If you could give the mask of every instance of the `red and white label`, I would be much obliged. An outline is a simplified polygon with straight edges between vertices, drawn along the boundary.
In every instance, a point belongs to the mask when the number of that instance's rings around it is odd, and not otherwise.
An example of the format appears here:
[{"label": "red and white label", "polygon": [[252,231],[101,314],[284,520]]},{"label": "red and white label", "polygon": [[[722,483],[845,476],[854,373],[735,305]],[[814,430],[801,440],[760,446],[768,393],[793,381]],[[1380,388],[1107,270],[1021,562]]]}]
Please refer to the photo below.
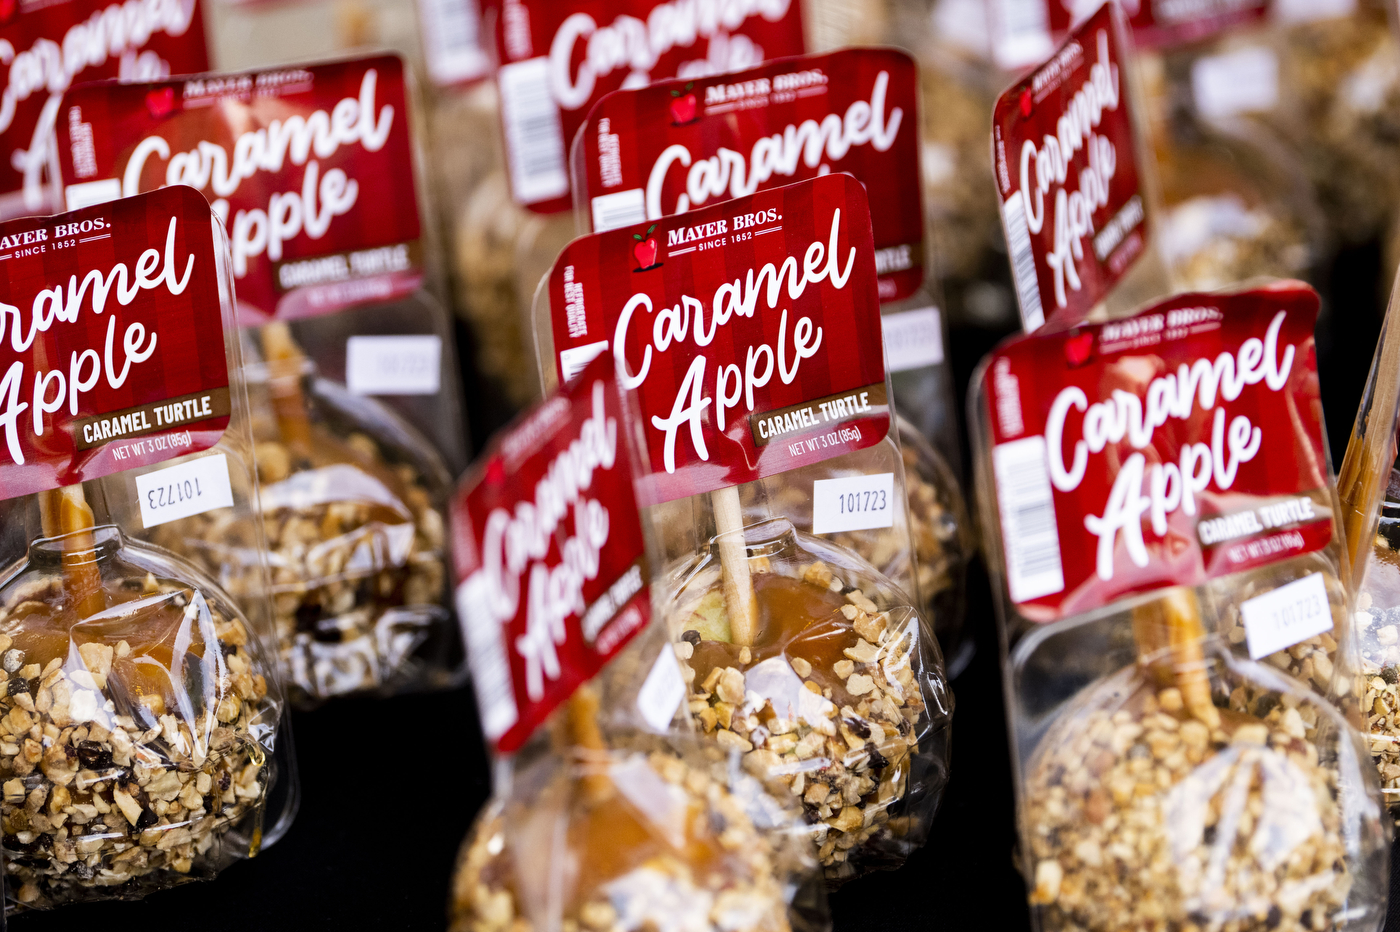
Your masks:
[{"label": "red and white label", "polygon": [[572,376],[577,360],[611,352],[623,387],[636,393],[640,406],[649,474],[642,479],[642,501],[651,504],[736,485],[874,445],[886,436],[890,422],[869,211],[864,187],[848,174],[833,174],[650,223],[582,237],[565,248],[549,276],[552,322],[561,382]]},{"label": "red and white label", "polygon": [[206,70],[209,66],[199,0],[129,0],[123,3],[106,0],[61,0],[51,3],[11,0],[0,4],[0,70],[4,75],[4,89],[0,104],[0,140],[4,140],[0,160],[0,219],[54,213],[63,209],[53,194],[59,176],[58,159],[53,140],[62,94],[75,84],[99,80],[144,81]]},{"label": "red and white label", "polygon": [[1334,518],[1313,340],[1319,298],[1309,287],[1296,282],[1234,294],[1185,294],[1128,318],[1104,324],[1016,338],[994,353],[986,372],[985,389],[993,440],[991,454],[1010,598],[1028,618],[1047,622],[1097,608],[1126,595],[1172,585],[1189,585],[1322,549],[1332,539]]},{"label": "red and white label", "polygon": [[[1045,61],[1057,43],[1098,10],[1099,6],[1090,0],[991,0],[992,51],[998,64],[1007,70],[1016,70]],[[1135,46],[1142,48],[1161,48],[1205,39],[1227,29],[1260,21],[1269,11],[1268,0],[1207,0],[1188,2],[1180,0],[1124,0],[1118,4],[1131,27]]]},{"label": "red and white label", "polygon": [[1113,5],[1108,4],[1081,26],[1047,63],[1008,89],[998,100],[994,113],[992,157],[1002,205],[1001,211],[1024,327],[1031,332],[1052,316],[1068,323],[1083,318],[1147,249],[1149,222],[1135,148],[1127,74],[1121,71],[1121,34]]},{"label": "red and white label", "polygon": [[230,419],[230,396],[212,214],[206,201],[190,188],[174,188],[150,195],[57,216],[16,221],[0,225],[0,499],[49,490],[208,449],[219,441]]},{"label": "red and white label", "polygon": [[500,0],[494,35],[500,67],[497,74],[510,179],[515,200],[539,212],[554,213],[571,207],[568,149],[593,104],[609,92],[675,77],[691,80],[752,67],[767,59],[802,54],[805,50],[799,0],[580,0],[568,4],[551,0]]},{"label": "red and white label", "polygon": [[881,300],[897,300],[915,293],[924,278],[923,210],[918,147],[917,70],[907,53],[890,49],[850,49],[829,54],[777,60],[752,69],[709,78],[670,81],[608,95],[592,109],[580,135],[586,190],[575,193],[580,207],[598,231],[676,214],[831,172],[850,172],[866,186],[870,201]]},{"label": "red and white label", "polygon": [[367,302],[389,301],[414,291],[422,280],[422,252],[403,62],[387,55],[319,65],[127,85],[108,84],[80,87],[64,97],[58,141],[65,195],[70,208],[183,183],[203,192],[229,230],[237,295],[247,323],[316,315]]},{"label": "red and white label", "polygon": [[649,578],[619,395],[610,357],[604,356],[508,432],[497,443],[453,501],[451,510],[458,581],[457,600],[485,734],[498,751],[506,754],[519,748],[548,716],[646,627],[650,617]]}]

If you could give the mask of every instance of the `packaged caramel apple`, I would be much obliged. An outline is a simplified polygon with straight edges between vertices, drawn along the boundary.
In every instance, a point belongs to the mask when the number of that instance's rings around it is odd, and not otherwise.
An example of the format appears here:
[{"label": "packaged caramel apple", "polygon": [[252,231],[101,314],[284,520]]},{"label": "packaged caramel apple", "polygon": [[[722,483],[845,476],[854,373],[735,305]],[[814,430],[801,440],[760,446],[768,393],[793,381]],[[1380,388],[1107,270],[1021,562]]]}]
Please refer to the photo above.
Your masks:
[{"label": "packaged caramel apple", "polygon": [[1161,193],[1158,233],[1163,257],[1179,289],[1209,291],[1257,276],[1318,280],[1329,252],[1327,224],[1290,133],[1280,133],[1261,117],[1282,107],[1278,58],[1269,45],[1270,30],[1251,21],[1189,43],[1165,45],[1135,56]]},{"label": "packaged caramel apple", "polygon": [[[674,77],[697,78],[750,67],[768,59],[805,52],[803,4],[800,0],[772,0],[716,7],[674,0],[587,0],[565,4],[547,0],[510,0],[484,16],[496,62],[494,82],[502,160],[481,181],[464,205],[454,207],[455,274],[461,287],[462,311],[471,322],[481,368],[498,380],[507,399],[518,404],[538,396],[539,381],[530,344],[530,308],[536,285],[577,230],[568,211],[572,204],[568,158],[570,144],[593,104],[609,92]],[[647,28],[646,23],[663,23],[667,28]]]},{"label": "packaged caramel apple", "polygon": [[[404,67],[400,59],[387,55],[309,66],[134,85],[89,85],[65,96],[62,150],[68,202],[84,204],[182,182],[201,189],[231,231],[231,266],[249,358],[248,376],[276,624],[291,695],[302,703],[360,691],[383,692],[452,686],[464,672],[460,641],[449,611],[445,511],[451,473],[466,459],[450,317],[434,295],[431,234],[419,216]],[[172,530],[205,556],[210,572],[228,572],[239,556],[197,546],[215,528],[196,520]]]},{"label": "packaged caramel apple", "polygon": [[706,932],[782,932],[827,928],[814,859],[794,801],[767,792],[760,781],[743,770],[734,751],[686,740],[685,689],[675,651],[656,616],[653,574],[637,509],[634,416],[626,410],[607,354],[509,429],[466,477],[452,505],[460,609],[485,736],[498,757],[494,793],[461,849],[449,905],[451,929],[473,930],[681,928]]},{"label": "packaged caramel apple", "polygon": [[[9,222],[0,231],[0,554],[0,810],[9,908],[46,908],[79,901],[138,897],[188,880],[207,879],[283,834],[295,808],[296,792],[270,621],[252,453],[254,444],[229,267],[229,247],[221,225],[197,191],[179,186],[62,215]],[[235,600],[191,549],[162,546],[171,523],[198,519],[213,528],[202,544],[219,549],[250,548],[230,580],[242,590]]]},{"label": "packaged caramel apple", "polygon": [[[914,519],[925,525],[955,523],[962,512],[962,493],[951,471],[936,460],[961,461],[949,371],[943,354],[944,326],[927,267],[931,265],[921,201],[916,66],[908,54],[892,49],[847,49],[827,54],[774,60],[753,68],[697,79],[678,79],[609,94],[592,107],[578,134],[571,158],[576,215],[581,229],[602,231],[676,215],[830,171],[847,171],[864,184],[870,201],[887,368],[897,404],[907,423],[936,441],[938,452],[929,451],[923,459],[935,465],[923,473],[920,504],[957,503],[936,513],[927,507]],[[944,611],[932,612],[942,638],[962,633],[961,619],[945,590],[960,589],[967,531],[953,527],[937,546],[918,555],[938,562],[949,559],[957,569],[927,577],[923,599],[944,602]],[[861,553],[882,569],[911,558],[903,535],[873,533]],[[963,654],[964,644],[942,641],[947,655]],[[799,492],[797,501],[783,503],[786,514],[807,499]],[[548,385],[554,378],[553,366],[542,366]]]},{"label": "packaged caramel apple", "polygon": [[979,368],[971,401],[982,517],[999,607],[1024,869],[1039,928],[1087,930],[1182,926],[1238,929],[1376,929],[1385,915],[1390,831],[1366,749],[1351,724],[1357,719],[1356,646],[1349,624],[1342,528],[1322,424],[1313,339],[1319,297],[1299,281],[1228,293],[1179,295],[1112,322],[1074,327],[1055,326],[1004,342]]},{"label": "packaged caramel apple", "polygon": [[1396,431],[1400,410],[1400,283],[1394,290],[1338,481],[1352,570],[1351,582],[1355,596],[1355,625],[1359,641],[1361,665],[1358,690],[1365,729],[1380,776],[1382,791],[1393,815],[1400,814],[1400,674],[1400,561],[1395,555],[1400,546],[1400,476],[1397,470]]},{"label": "packaged caramel apple", "polygon": [[203,21],[204,4],[198,0],[122,3],[106,0],[61,0],[53,3],[17,4],[0,18],[0,41],[8,53],[0,60],[6,100],[0,111],[0,220],[55,213],[64,208],[59,186],[58,154],[54,139],[62,95],[74,84],[96,80],[147,81],[209,69]]},{"label": "packaged caramel apple", "polygon": [[[611,354],[622,385],[639,409],[643,470],[639,488],[664,581],[666,619],[686,666],[690,711],[699,729],[721,746],[743,752],[750,771],[801,796],[829,882],[840,882],[872,868],[895,866],[922,840],[946,780],[951,700],[931,622],[920,611],[904,464],[888,401],[873,241],[864,186],[847,174],[832,174],[667,218],[581,237],[563,251],[541,293],[540,357],[567,384],[592,357]],[[859,532],[887,533],[904,560],[894,581],[855,552],[822,537]]]},{"label": "packaged caramel apple", "polygon": [[993,118],[992,160],[1001,206],[1002,221],[1024,328],[1030,333],[1052,317],[1070,323],[1119,313],[1168,290],[1166,273],[1152,239],[1154,205],[1149,163],[1137,155],[1137,114],[1125,28],[1118,7],[1110,1],[1085,20],[1041,66],[1018,80],[998,98]]}]

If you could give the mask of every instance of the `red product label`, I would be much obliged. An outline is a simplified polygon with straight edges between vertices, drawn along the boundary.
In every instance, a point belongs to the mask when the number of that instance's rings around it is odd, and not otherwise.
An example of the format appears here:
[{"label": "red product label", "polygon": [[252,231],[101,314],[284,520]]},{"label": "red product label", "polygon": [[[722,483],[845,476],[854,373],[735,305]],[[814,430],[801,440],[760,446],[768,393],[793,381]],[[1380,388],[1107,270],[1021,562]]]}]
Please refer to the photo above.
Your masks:
[{"label": "red product label", "polygon": [[518,749],[547,717],[645,628],[650,616],[649,579],[618,390],[609,356],[588,365],[581,377],[544,402],[502,437],[478,468],[476,480],[457,494],[451,508],[458,581],[457,598],[485,735],[504,754]]},{"label": "red product label", "polygon": [[177,183],[202,191],[228,227],[238,299],[247,323],[323,314],[368,301],[389,301],[416,290],[422,279],[422,257],[403,62],[388,55],[312,66],[223,75],[204,75],[140,85],[105,84],[78,88],[65,97],[59,139],[65,195],[70,206],[100,202]]},{"label": "red product label", "polygon": [[570,208],[568,150],[592,105],[608,92],[674,77],[693,79],[751,67],[767,59],[805,52],[799,0],[577,0],[568,4],[552,0],[500,0],[494,33],[500,67],[497,74],[510,178],[516,201],[546,214]]},{"label": "red product label", "polygon": [[677,80],[608,95],[592,110],[580,136],[587,189],[577,194],[590,212],[595,231],[651,220],[831,172],[850,172],[867,187],[882,301],[905,298],[917,290],[924,278],[923,215],[918,146],[917,73],[913,60],[903,51],[880,49],[851,49],[824,55],[779,60],[745,71],[697,80]]},{"label": "red product label", "polygon": [[174,188],[154,194],[52,217],[26,219],[0,225],[0,498],[12,498],[100,477],[207,449],[218,442],[229,422],[230,398],[212,217],[207,202],[190,188]]},{"label": "red product label", "polygon": [[0,136],[4,142],[0,166],[0,219],[54,213],[63,208],[52,197],[58,174],[57,156],[52,145],[62,94],[73,84],[109,78],[140,82],[209,68],[201,11],[197,0],[129,0],[124,4],[99,0],[64,0],[45,4],[10,0],[0,3],[0,46],[6,53],[0,59],[6,77],[0,113]]},{"label": "red product label", "polygon": [[611,350],[623,387],[638,392],[649,472],[642,482],[644,504],[653,504],[751,481],[876,444],[888,433],[889,421],[873,244],[865,188],[848,174],[833,174],[659,221],[581,237],[566,247],[551,271],[549,288],[560,382],[570,380],[587,360]]},{"label": "red product label", "polygon": [[1172,585],[1198,585],[1206,580],[1319,550],[1332,540],[1334,519],[1313,338],[1319,298],[1308,286],[1293,282],[1235,294],[1180,295],[1122,321],[1016,338],[993,354],[984,379],[994,446],[991,453],[1010,596],[1025,616],[1046,622],[1087,611],[1130,594]]},{"label": "red product label", "polygon": [[[1262,21],[1268,12],[1268,0],[1209,0],[1197,3],[1182,3],[1177,0],[1126,0],[1119,4],[1132,30],[1134,44],[1140,48],[1162,48],[1204,39],[1231,28]],[[1011,70],[1040,62],[1092,8],[1072,0],[1021,0],[1012,11],[1010,2],[993,3],[994,50],[998,63]]]},{"label": "red product label", "polygon": [[1141,192],[1126,74],[1120,74],[1120,34],[1111,3],[1090,18],[1044,66],[1016,83],[998,99],[994,114],[992,159],[1002,202],[1002,216],[1025,328],[1032,332],[1050,315],[1069,322],[1082,319],[1145,250],[1148,233],[1146,203]]}]

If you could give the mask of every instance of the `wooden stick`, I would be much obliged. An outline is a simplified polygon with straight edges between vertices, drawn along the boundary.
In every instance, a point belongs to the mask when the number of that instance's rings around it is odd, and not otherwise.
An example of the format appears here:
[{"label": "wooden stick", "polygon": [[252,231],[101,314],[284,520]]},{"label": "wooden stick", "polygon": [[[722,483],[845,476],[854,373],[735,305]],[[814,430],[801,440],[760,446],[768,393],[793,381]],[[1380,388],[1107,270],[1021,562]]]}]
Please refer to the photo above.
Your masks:
[{"label": "wooden stick", "polygon": [[310,424],[301,387],[301,376],[305,355],[291,335],[289,327],[284,322],[274,322],[263,326],[261,333],[261,340],[269,374],[269,389],[282,440],[290,445],[309,446],[311,438]]},{"label": "wooden stick", "polygon": [[80,618],[87,618],[106,609],[106,599],[96,558],[96,542],[92,532],[95,522],[93,511],[86,501],[81,483],[40,494],[41,520],[46,537],[62,537],[63,554],[62,559],[64,584],[69,600]]},{"label": "wooden stick", "polygon": [[1202,645],[1205,634],[1196,593],[1191,588],[1178,586],[1165,589],[1158,600],[1138,607],[1133,613],[1134,635],[1140,660],[1165,671],[1181,693],[1186,709],[1197,719],[1213,729],[1220,726],[1220,713],[1212,701],[1209,679]]},{"label": "wooden stick", "polygon": [[757,633],[757,605],[749,567],[746,543],[743,534],[742,508],[737,487],[728,487],[712,491],[711,500],[715,518],[722,573],[723,597],[726,610],[730,622],[732,643],[741,647],[754,645]]},{"label": "wooden stick", "polygon": [[1376,379],[1371,396],[1371,405],[1365,417],[1362,437],[1353,436],[1347,448],[1338,480],[1338,490],[1343,510],[1344,532],[1354,585],[1360,581],[1355,575],[1362,571],[1364,548],[1371,545],[1362,539],[1373,526],[1375,506],[1387,485],[1396,454],[1393,427],[1396,400],[1400,393],[1400,269],[1397,269],[1380,344],[1375,370]]},{"label": "wooden stick", "polygon": [[[596,692],[590,685],[584,683],[570,698],[566,712],[566,731],[568,743],[574,747],[601,754],[606,752],[608,748],[597,721],[599,702]],[[606,773],[590,772],[591,763],[585,762],[585,771],[581,779],[586,798],[592,803],[598,803],[610,797],[614,789],[610,778]]]}]

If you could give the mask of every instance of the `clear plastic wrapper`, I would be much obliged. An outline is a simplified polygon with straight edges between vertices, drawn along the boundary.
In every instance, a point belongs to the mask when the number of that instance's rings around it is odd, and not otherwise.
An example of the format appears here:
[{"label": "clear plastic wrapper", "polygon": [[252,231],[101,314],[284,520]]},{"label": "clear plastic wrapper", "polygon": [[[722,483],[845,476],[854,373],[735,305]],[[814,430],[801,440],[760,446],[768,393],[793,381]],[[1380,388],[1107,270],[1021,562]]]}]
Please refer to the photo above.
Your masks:
[{"label": "clear plastic wrapper", "polygon": [[1219,35],[1209,42],[1141,54],[1137,58],[1161,189],[1160,242],[1164,259],[1179,289],[1211,290],[1261,275],[1317,281],[1331,252],[1327,224],[1297,150],[1266,125],[1249,116],[1270,94],[1268,65],[1256,63],[1268,34],[1257,27],[1242,32]]},{"label": "clear plastic wrapper", "polygon": [[[291,698],[305,704],[356,692],[387,693],[452,687],[466,674],[460,637],[449,607],[445,510],[451,471],[465,460],[453,336],[447,313],[433,295],[433,236],[418,213],[414,143],[408,127],[410,88],[403,61],[388,55],[268,71],[145,85],[88,87],[66,97],[69,112],[86,121],[87,132],[66,125],[62,140],[69,201],[99,201],[118,192],[188,180],[200,184],[232,229],[233,275],[246,330],[258,470],[272,576],[275,623]],[[195,555],[240,598],[243,590],[231,579],[261,544],[244,540],[231,548],[218,540],[219,522],[199,516],[163,528],[164,543]],[[318,126],[330,126],[333,111],[343,131],[312,144]],[[212,169],[222,156],[234,165],[228,178]],[[266,138],[283,139],[284,149],[258,148]]]},{"label": "clear plastic wrapper", "polygon": [[[896,866],[922,841],[947,779],[948,730],[953,705],[935,636],[916,596],[919,566],[911,537],[903,455],[888,409],[876,277],[864,187],[848,175],[834,174],[649,223],[593,234],[571,242],[540,292],[540,359],[568,378],[581,360],[598,356],[600,336],[639,412],[644,468],[639,486],[658,566],[667,568],[667,623],[688,666],[692,717],[721,747],[742,751],[754,772],[802,797],[829,883],[840,883],[865,871]],[[883,558],[900,576],[893,581],[853,552],[808,532],[830,536],[862,530],[887,538]],[[659,308],[682,332],[641,323]],[[802,377],[792,369],[788,333],[801,347]],[[829,282],[821,264],[831,255],[846,263]],[[708,370],[743,383],[741,365],[749,366],[749,395]],[[760,361],[769,353],[785,362],[765,379]],[[842,346],[841,365],[822,354],[828,346]],[[798,271],[796,255],[805,255],[806,281]],[[703,413],[719,403],[725,419]]]},{"label": "clear plastic wrapper", "polygon": [[[979,492],[999,611],[1024,863],[1035,919],[1042,929],[1123,929],[1157,924],[1236,929],[1378,929],[1385,915],[1390,827],[1356,722],[1357,645],[1349,622],[1340,518],[1321,425],[1312,337],[1318,297],[1301,283],[1284,282],[1233,294],[1185,294],[1108,323],[1069,330],[1054,328],[1003,344],[979,369],[968,411],[977,428]],[[1099,418],[1111,410],[1140,412],[1106,432]]]},{"label": "clear plastic wrapper", "polygon": [[[634,429],[606,357],[524,417],[469,475],[453,505],[453,527],[459,538],[458,590],[485,731],[497,755],[495,793],[461,850],[449,910],[453,928],[477,930],[552,928],[668,928],[770,932],[826,928],[824,905],[805,825],[791,799],[769,793],[729,749],[685,742],[684,688],[673,645],[654,615],[644,531],[636,508]],[[540,534],[528,553],[504,542],[527,526]],[[538,621],[547,612],[553,629],[540,629]]]},{"label": "clear plastic wrapper", "polygon": [[[967,563],[975,549],[970,521],[949,467],[923,436],[900,417],[896,422],[907,503],[907,520],[885,529],[857,529],[822,535],[835,543],[852,551],[910,592],[919,594],[923,615],[932,622],[951,679],[957,677],[972,657],[971,631],[965,626],[965,588]],[[770,511],[789,517],[798,527],[811,528],[812,502],[802,491],[809,471],[816,481],[858,473],[867,463],[857,457],[848,467],[843,457],[811,470],[797,471],[780,482],[758,483],[741,491],[747,512],[760,519]]]},{"label": "clear plastic wrapper", "polygon": [[1400,563],[1395,554],[1400,545],[1400,485],[1397,479],[1396,425],[1400,418],[1400,339],[1396,319],[1400,311],[1400,282],[1396,285],[1338,480],[1352,567],[1351,584],[1355,593],[1355,619],[1361,654],[1359,690],[1366,733],[1391,815],[1400,815],[1400,685],[1400,624]]},{"label": "clear plastic wrapper", "polygon": [[[5,301],[29,307],[28,292],[110,274],[123,281],[137,267],[134,290],[107,298],[86,288],[72,294],[71,317],[36,319],[28,351],[6,352],[5,369],[22,377],[30,365],[45,389],[39,432],[28,418],[6,421],[0,523],[4,570],[0,574],[0,800],[10,907],[46,908],[76,901],[138,897],[188,880],[206,879],[282,836],[296,808],[297,787],[268,615],[266,562],[256,556],[239,567],[239,602],[185,556],[158,545],[169,522],[207,516],[225,544],[262,538],[254,491],[251,424],[228,271],[229,244],[205,200],[189,188],[176,188],[89,210],[13,223],[4,235],[38,234],[65,249],[10,258],[2,288]],[[118,313],[125,332],[123,364],[114,368],[97,361],[103,333],[114,334]],[[44,371],[61,341],[83,365]],[[85,242],[75,238],[83,229],[111,231]],[[61,401],[47,404],[57,382]]]},{"label": "clear plastic wrapper", "polygon": [[729,535],[716,536],[708,551],[673,571],[680,581],[669,610],[669,626],[681,635],[677,650],[685,665],[691,711],[701,732],[714,738],[720,747],[753,755],[745,761],[754,772],[786,786],[801,801],[829,881],[838,882],[875,868],[898,866],[922,840],[948,778],[951,703],[936,646],[923,629],[920,615],[903,592],[848,550],[795,531],[787,520],[777,519],[747,526],[741,532],[756,605],[756,623],[749,632],[729,614],[722,554]]}]

